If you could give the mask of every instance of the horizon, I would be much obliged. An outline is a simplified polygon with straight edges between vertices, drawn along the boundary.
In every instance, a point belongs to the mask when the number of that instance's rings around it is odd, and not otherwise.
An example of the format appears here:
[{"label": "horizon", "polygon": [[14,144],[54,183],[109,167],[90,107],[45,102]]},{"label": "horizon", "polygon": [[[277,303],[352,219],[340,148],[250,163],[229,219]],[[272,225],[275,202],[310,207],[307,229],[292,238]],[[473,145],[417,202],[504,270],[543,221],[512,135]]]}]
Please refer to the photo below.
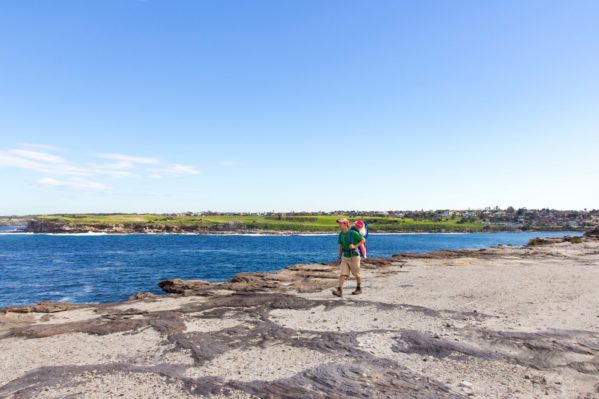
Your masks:
[{"label": "horizon", "polygon": [[406,2],[382,1],[375,4],[347,1],[282,3],[271,0],[225,3],[170,2],[151,0],[77,2],[64,0],[50,3],[16,2],[0,4],[0,88],[0,181],[5,191],[0,214],[23,215],[101,213],[183,213],[195,209],[210,209],[223,213],[253,213],[284,209],[320,209],[327,213],[341,209],[481,210],[489,206],[580,211],[599,208],[599,166],[595,159],[599,141],[599,44],[599,2],[583,1],[565,5],[560,1],[500,2]]},{"label": "horizon", "polygon": [[[428,209],[401,209],[379,210],[340,210],[326,211],[320,210],[316,211],[312,210],[296,210],[282,211],[278,210],[258,211],[253,212],[247,211],[225,211],[209,210],[195,211],[191,210],[172,212],[79,212],[75,213],[69,212],[19,214],[8,214],[0,215],[0,218],[36,216],[80,215],[117,215],[121,214],[125,215],[162,214],[186,214],[184,213],[203,214],[215,213],[222,214],[265,214],[274,213],[287,214],[316,213],[345,215],[350,213],[360,215],[372,213],[390,213],[419,212],[433,212],[448,211],[461,212],[470,211],[474,212],[479,211],[507,211],[508,208],[484,207],[485,208],[468,209],[454,209],[450,208]],[[522,209],[528,211],[540,211],[544,210],[560,212],[583,212],[592,213],[599,212],[599,208],[595,209],[564,209],[542,208],[529,208],[525,207],[517,208],[514,207],[514,211],[518,211]]]}]

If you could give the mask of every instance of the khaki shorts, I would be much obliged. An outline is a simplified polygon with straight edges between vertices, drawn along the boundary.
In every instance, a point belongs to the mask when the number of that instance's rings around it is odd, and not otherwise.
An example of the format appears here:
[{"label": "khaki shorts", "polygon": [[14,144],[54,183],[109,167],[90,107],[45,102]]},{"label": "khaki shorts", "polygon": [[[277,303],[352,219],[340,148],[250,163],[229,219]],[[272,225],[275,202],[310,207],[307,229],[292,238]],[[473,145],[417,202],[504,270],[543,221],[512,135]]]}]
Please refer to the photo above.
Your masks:
[{"label": "khaki shorts", "polygon": [[360,277],[360,256],[354,256],[350,258],[344,257],[341,258],[340,269],[341,275],[347,276],[351,273],[355,278]]}]

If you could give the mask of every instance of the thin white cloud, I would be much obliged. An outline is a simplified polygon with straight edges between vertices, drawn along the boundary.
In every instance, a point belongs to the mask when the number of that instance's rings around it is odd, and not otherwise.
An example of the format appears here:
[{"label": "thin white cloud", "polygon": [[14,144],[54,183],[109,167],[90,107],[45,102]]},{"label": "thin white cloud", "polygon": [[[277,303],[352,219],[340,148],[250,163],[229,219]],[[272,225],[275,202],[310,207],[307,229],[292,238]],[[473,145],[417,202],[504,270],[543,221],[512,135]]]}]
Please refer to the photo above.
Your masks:
[{"label": "thin white cloud", "polygon": [[93,168],[93,173],[97,175],[105,176],[118,179],[132,177],[139,177],[138,175],[130,171],[115,169],[110,167],[110,165],[105,166],[101,166]]},{"label": "thin white cloud", "polygon": [[133,164],[160,164],[161,162],[159,159],[150,157],[142,157],[116,153],[100,153],[95,156],[99,158],[109,159],[126,163]]},{"label": "thin white cloud", "polygon": [[107,188],[105,184],[98,182],[76,178],[65,180],[61,180],[49,177],[38,179],[37,183],[43,186],[49,187],[53,187],[64,188],[81,191],[94,191],[103,190]]},{"label": "thin white cloud", "polygon": [[[201,171],[194,166],[182,164],[171,164],[154,157],[137,156],[118,153],[102,153],[94,154],[94,158],[104,159],[110,161],[105,163],[101,162],[80,164],[75,164],[58,155],[52,153],[54,147],[45,145],[23,144],[18,147],[0,152],[0,167],[8,167],[38,172],[47,175],[107,178],[121,179],[126,178],[149,179],[159,179],[166,175],[171,176],[198,175]],[[105,184],[89,180],[77,179],[60,179],[44,176],[36,182],[44,186],[77,189],[86,189],[97,190],[107,188]]]},{"label": "thin white cloud", "polygon": [[162,173],[173,175],[196,175],[200,173],[200,170],[193,166],[181,164],[172,164],[166,163],[157,158],[135,156],[117,153],[98,153],[95,157],[117,161],[114,163],[104,166],[105,169],[132,169],[139,165],[154,165],[160,168],[149,168],[145,171],[150,173],[147,177],[155,178]]},{"label": "thin white cloud", "polygon": [[196,168],[192,166],[188,165],[178,164],[173,164],[169,165],[164,165],[163,170],[165,172],[174,175],[196,175],[200,173],[200,171]]},{"label": "thin white cloud", "polygon": [[0,166],[10,167],[34,171],[51,174],[74,175],[84,176],[90,174],[85,169],[72,164],[59,157],[50,154],[37,151],[31,151],[16,149],[6,151],[0,151]]},{"label": "thin white cloud", "polygon": [[20,148],[31,149],[36,150],[55,151],[63,151],[65,150],[61,147],[54,146],[52,145],[42,144],[28,143],[23,142],[19,143],[16,144]]},{"label": "thin white cloud", "polygon": [[51,154],[38,151],[27,150],[17,149],[13,149],[9,151],[9,152],[18,157],[34,160],[35,161],[52,163],[59,164],[65,164],[66,162],[64,159],[58,156]]}]

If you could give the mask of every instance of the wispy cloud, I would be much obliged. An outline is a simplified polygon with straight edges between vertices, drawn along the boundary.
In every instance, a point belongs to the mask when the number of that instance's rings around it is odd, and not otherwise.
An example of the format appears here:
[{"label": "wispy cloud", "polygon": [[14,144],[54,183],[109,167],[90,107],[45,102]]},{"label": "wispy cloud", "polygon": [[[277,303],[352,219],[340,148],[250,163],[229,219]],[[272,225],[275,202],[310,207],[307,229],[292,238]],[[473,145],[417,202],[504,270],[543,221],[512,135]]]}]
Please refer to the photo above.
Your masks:
[{"label": "wispy cloud", "polygon": [[158,164],[162,162],[159,159],[150,157],[144,157],[134,156],[116,153],[100,153],[95,155],[96,157],[118,161],[123,163],[134,164]]},{"label": "wispy cloud", "polygon": [[46,144],[40,144],[21,142],[16,145],[20,148],[32,149],[36,150],[55,151],[64,151],[64,148]]},{"label": "wispy cloud", "polygon": [[164,172],[174,175],[196,175],[200,173],[200,171],[196,168],[192,166],[188,165],[178,164],[173,164],[171,165],[164,165]]},{"label": "wispy cloud", "polygon": [[116,162],[104,166],[104,169],[111,170],[120,170],[133,169],[142,166],[149,166],[143,170],[148,173],[148,177],[156,178],[156,175],[163,173],[173,175],[196,175],[200,173],[200,170],[190,165],[178,164],[172,164],[164,162],[157,158],[136,156],[114,153],[102,153],[100,154],[96,154],[96,157],[115,161]]},{"label": "wispy cloud", "polygon": [[49,177],[38,179],[37,183],[43,186],[52,187],[57,187],[64,188],[81,191],[92,191],[103,190],[107,188],[105,184],[98,182],[77,178],[73,178],[66,180],[61,180]]},{"label": "wispy cloud", "polygon": [[16,148],[0,151],[0,167],[16,168],[41,173],[45,175],[66,176],[73,176],[73,178],[61,179],[45,176],[37,180],[38,184],[50,187],[60,187],[72,189],[95,190],[100,190],[108,188],[106,184],[91,180],[104,178],[121,179],[127,178],[146,179],[158,179],[164,176],[171,176],[198,175],[201,170],[191,165],[165,162],[155,157],[140,156],[117,153],[99,153],[93,154],[92,159],[96,162],[74,163],[52,152],[61,150],[53,146],[22,143]]},{"label": "wispy cloud", "polygon": [[45,152],[19,149],[12,149],[7,151],[0,151],[0,166],[11,167],[52,174],[71,175],[85,176],[90,174],[84,168],[74,165],[60,157]]},{"label": "wispy cloud", "polygon": [[35,161],[51,163],[56,164],[63,164],[67,162],[64,159],[55,155],[42,152],[36,151],[17,149],[9,150],[14,155],[22,158],[29,159]]}]

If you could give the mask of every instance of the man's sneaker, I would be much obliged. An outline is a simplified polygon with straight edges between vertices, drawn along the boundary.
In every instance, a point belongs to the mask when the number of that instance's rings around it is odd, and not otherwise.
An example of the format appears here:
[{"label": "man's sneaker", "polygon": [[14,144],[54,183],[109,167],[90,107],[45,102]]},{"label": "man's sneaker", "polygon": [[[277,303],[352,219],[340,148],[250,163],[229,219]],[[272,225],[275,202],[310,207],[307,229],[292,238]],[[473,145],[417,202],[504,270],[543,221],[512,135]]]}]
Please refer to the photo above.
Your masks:
[{"label": "man's sneaker", "polygon": [[341,288],[337,288],[333,290],[332,289],[332,294],[338,297],[342,297],[342,292]]},{"label": "man's sneaker", "polygon": [[357,289],[352,292],[352,295],[357,295],[362,294],[362,290],[359,286]]}]

